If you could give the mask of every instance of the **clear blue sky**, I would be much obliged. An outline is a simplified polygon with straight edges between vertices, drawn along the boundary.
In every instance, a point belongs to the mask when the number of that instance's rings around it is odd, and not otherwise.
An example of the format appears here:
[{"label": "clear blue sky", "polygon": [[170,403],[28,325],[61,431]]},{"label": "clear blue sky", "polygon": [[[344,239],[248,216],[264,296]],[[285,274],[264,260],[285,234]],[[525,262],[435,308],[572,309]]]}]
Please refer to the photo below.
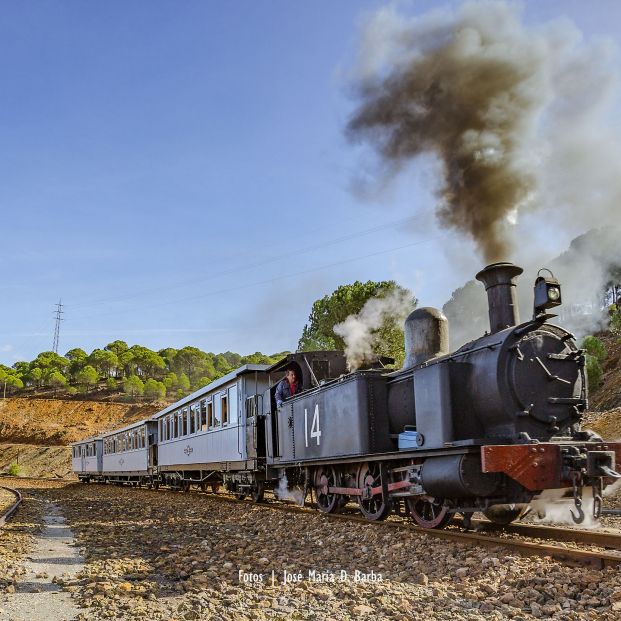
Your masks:
[{"label": "clear blue sky", "polygon": [[[346,282],[394,278],[411,289],[424,304],[441,305],[469,271],[481,266],[470,245],[458,268],[452,268],[454,236],[438,230],[430,216],[435,203],[424,172],[402,181],[382,202],[363,202],[349,190],[360,156],[343,138],[343,129],[352,105],[344,87],[343,70],[352,64],[361,16],[385,3],[353,1],[150,1],[54,2],[3,1],[0,25],[0,204],[2,209],[0,362],[10,364],[52,347],[54,305],[61,297],[66,311],[61,331],[60,354],[77,345],[89,351],[118,338],[154,348],[193,345],[209,351],[272,352],[295,347],[313,301]],[[621,44],[621,4],[616,1],[526,1],[526,20],[535,23],[567,14],[588,36],[604,34]],[[424,1],[405,4],[407,11],[422,12],[440,3]]]}]

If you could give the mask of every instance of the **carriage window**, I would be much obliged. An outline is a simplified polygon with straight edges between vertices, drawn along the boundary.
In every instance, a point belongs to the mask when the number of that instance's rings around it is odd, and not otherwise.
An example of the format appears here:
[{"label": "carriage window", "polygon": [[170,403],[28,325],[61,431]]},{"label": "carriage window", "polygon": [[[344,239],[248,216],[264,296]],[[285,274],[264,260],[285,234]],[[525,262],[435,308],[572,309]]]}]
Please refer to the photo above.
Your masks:
[{"label": "carriage window", "polygon": [[180,435],[179,434],[178,417],[176,413],[173,416],[173,423],[174,427],[173,432],[173,437],[176,438]]},{"label": "carriage window", "polygon": [[183,436],[188,435],[188,409],[186,408],[182,411],[183,425]]},{"label": "carriage window", "polygon": [[207,430],[208,426],[207,421],[207,405],[205,400],[200,401],[200,423],[199,430],[203,431]]},{"label": "carriage window", "polygon": [[226,394],[221,396],[222,419],[222,424],[223,426],[227,425],[229,421],[228,402],[228,398]]},{"label": "carriage window", "polygon": [[231,386],[228,391],[228,411],[229,424],[233,425],[237,424],[238,420],[238,391],[237,385]]},{"label": "carriage window", "polygon": [[195,411],[195,407],[193,404],[190,408],[189,419],[190,417],[189,432],[190,434],[194,434],[196,431],[196,422]]},{"label": "carriage window", "polygon": [[221,398],[214,397],[214,422],[213,427],[217,428],[221,426],[221,422],[222,402]]},{"label": "carriage window", "polygon": [[142,444],[141,443],[142,448],[145,448],[146,444],[146,428],[144,427],[143,426],[141,434]]},{"label": "carriage window", "polygon": [[207,418],[208,428],[213,428],[214,426],[213,405],[213,401],[209,401],[207,404]]},{"label": "carriage window", "polygon": [[195,432],[198,432],[200,429],[200,407],[199,403],[196,403],[194,407],[194,416]]}]

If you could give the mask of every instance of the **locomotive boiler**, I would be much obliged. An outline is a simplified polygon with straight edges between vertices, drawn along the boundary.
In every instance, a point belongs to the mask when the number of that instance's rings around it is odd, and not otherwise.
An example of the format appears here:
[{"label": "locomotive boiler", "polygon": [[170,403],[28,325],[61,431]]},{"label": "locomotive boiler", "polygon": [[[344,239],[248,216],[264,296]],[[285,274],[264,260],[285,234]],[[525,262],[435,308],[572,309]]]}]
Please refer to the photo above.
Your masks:
[{"label": "locomotive boiler", "polygon": [[616,461],[621,459],[621,444],[607,443],[579,426],[588,402],[584,352],[579,349],[572,334],[550,322],[549,309],[561,303],[561,287],[553,276],[537,276],[533,318],[520,324],[515,292],[516,280],[523,270],[510,263],[495,263],[476,274],[487,291],[490,326],[489,333],[449,353],[447,319],[435,308],[416,309],[405,322],[406,360],[402,369],[390,373],[374,367],[323,382],[287,402],[279,411],[274,408],[273,398],[267,417],[271,441],[267,453],[268,470],[313,488],[318,508],[327,512],[337,511],[351,500],[357,501],[363,514],[370,519],[382,519],[393,509],[406,510],[423,527],[442,527],[458,511],[468,519],[476,511],[482,511],[495,522],[509,522],[525,511],[531,499],[547,489],[567,489],[575,504],[574,520],[580,521],[585,517],[581,506],[582,488],[593,486],[595,513],[600,512],[602,488],[618,476],[615,470]]}]

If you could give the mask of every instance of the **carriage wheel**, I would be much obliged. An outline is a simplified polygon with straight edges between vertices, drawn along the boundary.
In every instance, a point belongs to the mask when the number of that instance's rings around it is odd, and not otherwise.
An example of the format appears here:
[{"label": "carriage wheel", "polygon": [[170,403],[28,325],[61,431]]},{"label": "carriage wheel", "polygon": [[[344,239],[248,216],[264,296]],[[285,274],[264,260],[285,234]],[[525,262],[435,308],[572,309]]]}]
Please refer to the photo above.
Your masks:
[{"label": "carriage wheel", "polygon": [[264,493],[264,486],[262,482],[257,482],[255,486],[252,489],[251,496],[253,503],[259,503],[263,501]]},{"label": "carriage wheel", "polygon": [[246,498],[246,494],[244,493],[236,493],[235,496],[238,500],[242,501]]},{"label": "carriage wheel", "polygon": [[327,513],[332,513],[337,512],[340,507],[339,498],[338,494],[328,493],[328,488],[336,486],[338,482],[337,474],[334,468],[330,466],[321,466],[315,471],[314,480],[314,488],[317,508],[321,511]]},{"label": "carriage wheel", "polygon": [[217,494],[219,491],[220,487],[220,483],[216,481],[211,483],[211,491],[213,494]]},{"label": "carriage wheel", "polygon": [[444,528],[452,519],[452,514],[448,512],[448,507],[443,506],[443,500],[434,498],[429,496],[419,496],[421,497],[408,498],[407,503],[408,509],[411,516],[417,524],[423,528],[438,529]]},{"label": "carriage wheel", "polygon": [[[391,509],[389,502],[380,494],[366,498],[359,496],[358,501],[360,509],[365,518],[372,521],[382,520],[386,518]],[[364,488],[369,489],[381,485],[380,463],[376,462],[369,462],[361,465],[358,471],[357,479],[358,489]]]}]

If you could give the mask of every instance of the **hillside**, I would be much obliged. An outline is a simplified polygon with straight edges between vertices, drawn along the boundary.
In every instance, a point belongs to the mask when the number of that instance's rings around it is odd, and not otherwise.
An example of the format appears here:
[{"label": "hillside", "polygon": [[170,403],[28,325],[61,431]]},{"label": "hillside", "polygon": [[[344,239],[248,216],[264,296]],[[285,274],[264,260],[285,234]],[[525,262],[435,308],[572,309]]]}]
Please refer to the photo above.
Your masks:
[{"label": "hillside", "polygon": [[602,385],[591,391],[590,400],[590,409],[596,411],[604,411],[613,409],[621,406],[621,340],[618,335],[614,335],[609,332],[605,332],[597,335],[604,345],[607,352],[607,356],[602,365],[603,371]]},{"label": "hillside", "polygon": [[10,468],[17,468],[18,476],[39,477],[49,477],[70,478],[74,476],[71,469],[71,451],[69,447],[61,446],[42,446],[26,444],[0,444],[0,474],[8,474]]},{"label": "hillside", "polygon": [[42,445],[66,445],[72,442],[113,429],[150,416],[161,408],[156,404],[101,403],[93,401],[80,401],[53,399],[0,398],[0,442],[6,442]]}]

